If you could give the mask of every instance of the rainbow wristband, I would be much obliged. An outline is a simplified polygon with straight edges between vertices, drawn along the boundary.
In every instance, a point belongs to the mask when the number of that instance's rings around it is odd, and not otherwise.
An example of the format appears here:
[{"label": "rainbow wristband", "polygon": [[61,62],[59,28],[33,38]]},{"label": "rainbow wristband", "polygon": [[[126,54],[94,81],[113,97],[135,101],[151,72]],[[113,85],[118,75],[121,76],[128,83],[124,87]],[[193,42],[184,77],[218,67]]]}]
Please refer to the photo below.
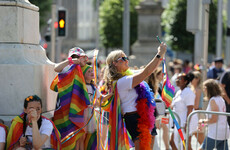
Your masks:
[{"label": "rainbow wristband", "polygon": [[74,63],[72,59],[72,57],[68,57],[69,65],[75,64]]}]

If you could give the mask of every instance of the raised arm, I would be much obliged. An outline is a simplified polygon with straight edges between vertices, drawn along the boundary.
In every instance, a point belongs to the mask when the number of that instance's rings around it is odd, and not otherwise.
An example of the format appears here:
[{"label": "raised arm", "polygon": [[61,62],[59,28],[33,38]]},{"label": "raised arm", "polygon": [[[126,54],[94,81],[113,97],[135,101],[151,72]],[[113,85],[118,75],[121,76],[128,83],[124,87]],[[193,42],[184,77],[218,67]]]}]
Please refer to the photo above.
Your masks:
[{"label": "raised arm", "polygon": [[[164,55],[166,52],[167,48],[166,44],[162,42],[158,48],[158,52],[157,54],[147,65],[144,69],[137,74],[136,73],[133,77],[132,88],[133,88],[139,84],[149,76],[160,64],[161,60],[160,58],[165,57],[164,56]],[[156,56],[158,55],[161,57],[159,58],[157,57]]]},{"label": "raised arm", "polygon": [[[66,66],[70,64],[70,62],[68,59],[59,63],[55,64],[54,71],[57,72],[61,72]],[[74,64],[80,64],[80,60],[77,58],[73,58],[72,60]]]}]

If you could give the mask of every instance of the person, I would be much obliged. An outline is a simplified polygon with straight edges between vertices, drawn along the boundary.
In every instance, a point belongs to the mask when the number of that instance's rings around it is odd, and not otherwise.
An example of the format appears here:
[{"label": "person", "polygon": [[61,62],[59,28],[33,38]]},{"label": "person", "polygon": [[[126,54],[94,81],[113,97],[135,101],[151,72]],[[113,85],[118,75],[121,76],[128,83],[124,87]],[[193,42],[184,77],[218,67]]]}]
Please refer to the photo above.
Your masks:
[{"label": "person", "polygon": [[[162,71],[162,67],[158,67],[147,79],[147,83],[148,83],[150,88],[153,90],[154,94],[154,98],[157,99],[163,99],[161,98],[162,88],[162,83],[161,83],[163,79]],[[171,147],[169,147],[169,142],[168,142],[169,140],[168,129],[167,125],[163,123],[161,125],[160,121],[162,117],[162,116],[156,119],[156,127],[157,129],[161,129],[162,127],[163,131],[163,141],[165,145],[165,149],[167,150]],[[154,114],[155,116],[156,117],[156,113]]]},{"label": "person", "polygon": [[[192,73],[194,76],[193,80],[191,82],[191,89],[194,93],[195,95],[195,99],[193,111],[196,110],[202,110],[203,104],[203,94],[201,86],[202,78],[202,76],[200,72],[198,71],[193,71]],[[189,138],[189,146],[191,149],[191,139],[193,135],[196,137],[199,143],[199,144],[203,144],[202,143],[204,139],[204,132],[200,131],[197,130],[198,121],[200,117],[196,114],[194,114],[191,119],[190,121]]]},{"label": "person", "polygon": [[171,80],[172,85],[175,87],[175,93],[180,89],[177,85],[176,82],[176,78],[177,80],[178,75],[182,73],[182,66],[178,64],[178,65],[173,66],[174,70],[174,72],[173,77],[172,75],[170,82]]},{"label": "person", "polygon": [[215,58],[214,62],[215,66],[214,67],[210,67],[207,73],[207,78],[210,79],[210,78],[213,79],[219,79],[221,75],[224,71],[225,70],[221,67],[223,67],[223,62],[224,64],[223,58],[219,57],[218,57],[216,58]]},{"label": "person", "polygon": [[183,66],[183,72],[187,74],[192,70],[190,66],[190,61],[186,59],[185,61],[184,59]]},{"label": "person", "polygon": [[[56,108],[53,119],[55,124],[60,132],[61,139],[66,142],[62,142],[62,149],[79,149],[80,147],[84,147],[83,142],[79,142],[79,138],[84,135],[85,131],[82,128],[84,124],[84,109],[86,109],[90,103],[84,78],[81,68],[85,66],[87,62],[88,58],[85,53],[82,49],[78,47],[70,48],[68,55],[68,59],[57,64],[55,64],[54,71],[58,73],[51,84],[50,89],[58,93]],[[74,134],[74,131],[78,131],[77,134]],[[68,139],[69,135],[72,137]]]},{"label": "person", "polygon": [[[122,50],[117,50],[110,52],[106,59],[106,66],[108,70],[108,78],[113,81],[113,84],[115,84],[115,99],[119,96],[121,109],[120,111],[124,117],[126,128],[131,136],[133,141],[135,145],[135,150],[144,149],[153,149],[154,139],[156,132],[153,127],[155,119],[153,115],[155,102],[151,99],[153,98],[147,83],[143,82],[160,64],[162,56],[164,57],[166,50],[166,44],[162,42],[158,48],[158,52],[156,56],[150,61],[146,67],[136,74],[134,74],[130,71],[128,58]],[[110,112],[110,116],[114,116],[113,112]],[[114,125],[110,128],[116,128]],[[149,134],[152,130],[151,135]],[[150,104],[147,106],[145,105]],[[145,94],[142,93],[145,92]],[[145,109],[142,108],[145,107]]]},{"label": "person", "polygon": [[[102,95],[99,91],[99,90],[95,85],[94,80],[93,82],[94,76],[92,66],[86,64],[83,68],[82,66],[82,70],[86,84],[88,94],[90,102],[90,104],[84,111],[84,124],[86,125],[84,129],[85,129],[85,135],[80,138],[77,143],[76,148],[79,144],[79,149],[83,149],[81,150],[88,149],[96,149],[97,143],[96,145],[97,139],[95,138],[93,139],[92,137],[96,137],[97,129],[97,121],[95,117],[98,115],[94,115],[92,116],[96,116],[91,119],[94,109],[98,110],[95,112],[98,112],[100,104],[100,97],[103,101],[102,102],[107,100],[111,95],[112,97],[112,92],[107,94],[108,95]],[[84,140],[89,138],[91,138],[89,143],[85,143],[84,145],[82,144],[86,141]],[[94,103],[94,96],[96,97],[96,101]],[[87,123],[90,119],[90,121],[87,125]]]},{"label": "person", "polygon": [[[227,117],[223,115],[216,115],[212,114],[214,115],[207,115],[207,119],[203,119],[199,120],[199,129],[201,129],[205,126],[208,125],[208,130],[207,135],[202,145],[200,150],[206,149],[210,150],[216,148],[214,149],[221,150],[228,150],[228,149],[229,127],[227,121]],[[224,100],[221,95],[222,95],[222,92],[220,87],[217,82],[213,79],[207,79],[203,84],[204,94],[208,97],[209,101],[208,106],[206,110],[209,111],[222,112],[226,112],[226,108]],[[217,129],[218,127],[218,131],[217,133]]]},{"label": "person", "polygon": [[[230,110],[230,69],[229,69],[225,71],[222,75],[220,79],[220,83],[223,93],[223,97],[225,101],[226,107],[226,112],[228,112],[229,114]],[[228,125],[230,125],[230,117],[227,117]]]},{"label": "person", "polygon": [[[54,122],[57,126],[61,134],[61,138],[64,142],[62,144],[63,149],[72,149],[81,150],[86,148],[84,147],[90,147],[92,143],[88,143],[83,139],[88,139],[87,137],[93,134],[95,135],[95,122],[91,120],[89,124],[86,122],[89,121],[93,106],[92,99],[93,94],[95,86],[90,82],[94,76],[92,71],[92,67],[86,64],[88,59],[88,58],[82,49],[78,47],[75,47],[71,49],[70,48],[68,56],[69,56],[68,60],[62,62],[58,64],[56,64],[54,70],[60,73],[55,78],[51,85],[51,89],[58,92],[58,96],[57,107],[54,114]],[[98,90],[96,90],[97,96],[101,96]],[[94,139],[90,139],[91,142],[95,141]],[[94,142],[92,148],[96,146]]]},{"label": "person", "polygon": [[5,124],[4,126],[4,121],[0,119],[0,150],[4,150],[5,148],[6,139],[7,135],[7,130],[8,128]]},{"label": "person", "polygon": [[22,149],[20,150],[27,149],[47,149],[45,148],[61,149],[60,144],[60,140],[58,134],[59,134],[52,121],[45,117],[41,115],[42,111],[42,102],[40,98],[36,95],[31,95],[33,96],[28,96],[24,101],[24,112],[20,115],[16,117],[12,120],[12,122],[7,138],[7,150],[18,149]]},{"label": "person", "polygon": [[[170,107],[179,115],[180,121],[180,127],[182,128],[183,136],[185,137],[186,126],[188,124],[186,123],[188,115],[192,112],[194,106],[195,96],[195,95],[192,90],[188,87],[189,83],[193,80],[194,77],[191,73],[187,74],[181,73],[183,74],[179,74],[176,80],[176,83],[177,85],[180,89],[174,96]],[[179,139],[179,134],[176,127],[174,127],[174,131],[172,135],[171,136],[170,144],[173,150],[174,149],[178,149],[180,141],[178,141]],[[182,147],[182,145],[179,146]]]}]

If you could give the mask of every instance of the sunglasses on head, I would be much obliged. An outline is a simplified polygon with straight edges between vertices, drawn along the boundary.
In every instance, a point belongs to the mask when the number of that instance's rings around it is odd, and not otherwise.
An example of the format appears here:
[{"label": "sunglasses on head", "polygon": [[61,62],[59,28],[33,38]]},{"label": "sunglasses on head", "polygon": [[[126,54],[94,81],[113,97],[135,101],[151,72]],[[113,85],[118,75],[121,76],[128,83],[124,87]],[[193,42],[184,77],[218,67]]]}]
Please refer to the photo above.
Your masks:
[{"label": "sunglasses on head", "polygon": [[125,61],[130,59],[127,57],[121,57],[117,59],[117,61],[121,60]]}]

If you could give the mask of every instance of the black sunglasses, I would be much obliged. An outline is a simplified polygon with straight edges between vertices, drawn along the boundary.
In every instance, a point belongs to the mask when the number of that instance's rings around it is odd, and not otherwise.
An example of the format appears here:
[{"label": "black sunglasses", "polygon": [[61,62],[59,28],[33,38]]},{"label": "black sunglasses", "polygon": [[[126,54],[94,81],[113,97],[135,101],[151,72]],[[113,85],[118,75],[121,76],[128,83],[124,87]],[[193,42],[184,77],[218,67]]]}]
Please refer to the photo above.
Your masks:
[{"label": "black sunglasses", "polygon": [[125,61],[130,59],[127,57],[121,57],[117,59],[117,61],[121,60]]}]

